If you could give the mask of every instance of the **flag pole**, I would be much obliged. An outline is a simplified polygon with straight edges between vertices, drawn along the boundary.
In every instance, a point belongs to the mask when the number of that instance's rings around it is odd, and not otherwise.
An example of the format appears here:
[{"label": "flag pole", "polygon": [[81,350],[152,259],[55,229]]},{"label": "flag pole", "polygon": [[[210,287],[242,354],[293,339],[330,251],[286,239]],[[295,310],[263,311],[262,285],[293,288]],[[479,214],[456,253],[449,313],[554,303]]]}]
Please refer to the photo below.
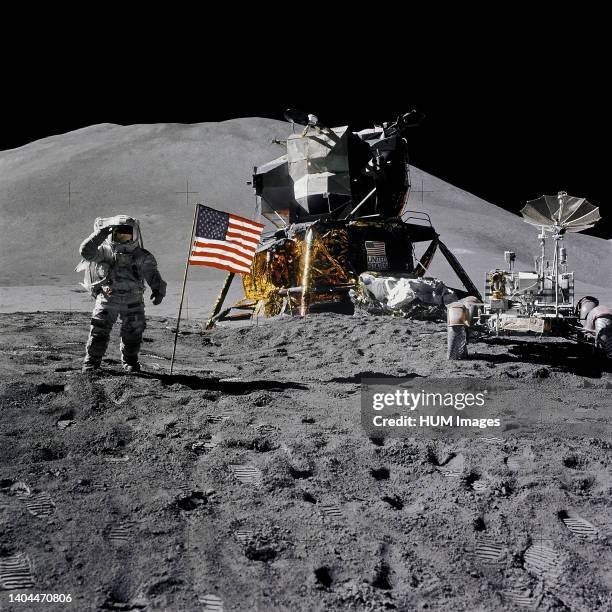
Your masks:
[{"label": "flag pole", "polygon": [[196,226],[198,209],[199,204],[195,204],[194,216],[191,234],[189,244],[189,249],[185,267],[179,311],[176,325],[173,349],[170,367],[170,375],[172,375],[175,356],[181,316],[184,297],[189,265],[189,260],[191,255],[193,244],[193,239]]}]

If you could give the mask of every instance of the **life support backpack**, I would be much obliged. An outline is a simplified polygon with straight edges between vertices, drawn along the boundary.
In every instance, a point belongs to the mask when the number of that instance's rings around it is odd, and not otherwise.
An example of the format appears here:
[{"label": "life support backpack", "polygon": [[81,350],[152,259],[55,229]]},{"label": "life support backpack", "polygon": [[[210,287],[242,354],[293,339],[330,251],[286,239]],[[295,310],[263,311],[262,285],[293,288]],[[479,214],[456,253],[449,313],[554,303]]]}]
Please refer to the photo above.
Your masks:
[{"label": "life support backpack", "polygon": [[106,280],[111,270],[111,266],[106,262],[94,262],[81,259],[81,260],[74,270],[77,272],[84,272],[84,280],[78,284],[82,287],[95,299],[100,292],[103,284]]}]

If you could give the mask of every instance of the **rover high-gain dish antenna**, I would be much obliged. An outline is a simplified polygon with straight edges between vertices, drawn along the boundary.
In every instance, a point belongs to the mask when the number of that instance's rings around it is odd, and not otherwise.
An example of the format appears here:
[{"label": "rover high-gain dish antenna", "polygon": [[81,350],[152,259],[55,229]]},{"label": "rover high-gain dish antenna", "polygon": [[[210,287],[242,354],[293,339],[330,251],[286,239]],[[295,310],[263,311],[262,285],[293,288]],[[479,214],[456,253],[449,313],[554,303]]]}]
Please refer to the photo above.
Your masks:
[{"label": "rover high-gain dish antenna", "polygon": [[565,233],[561,230],[569,232],[579,232],[592,227],[600,219],[599,208],[593,205],[584,198],[569,196],[565,191],[561,191],[556,195],[544,195],[536,199],[528,201],[524,208],[520,211],[527,223],[541,227],[546,231],[554,233]]},{"label": "rover high-gain dish antenna", "polygon": [[545,273],[545,248],[546,232],[550,232],[555,242],[552,276],[552,284],[555,289],[555,312],[558,317],[559,277],[559,267],[566,265],[566,256],[565,249],[561,249],[560,244],[566,232],[576,233],[591,228],[600,219],[599,208],[593,205],[584,198],[569,196],[565,191],[560,191],[556,196],[550,195],[544,195],[538,198],[527,202],[521,211],[525,221],[530,224],[541,228],[540,236],[541,253],[537,273],[543,287]]}]

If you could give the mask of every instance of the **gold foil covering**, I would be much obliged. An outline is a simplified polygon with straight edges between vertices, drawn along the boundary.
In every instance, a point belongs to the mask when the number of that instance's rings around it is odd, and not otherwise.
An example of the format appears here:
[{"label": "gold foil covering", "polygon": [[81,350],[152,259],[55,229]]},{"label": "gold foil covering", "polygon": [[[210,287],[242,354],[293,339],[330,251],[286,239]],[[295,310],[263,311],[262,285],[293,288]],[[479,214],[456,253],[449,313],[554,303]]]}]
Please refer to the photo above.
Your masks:
[{"label": "gold foil covering", "polygon": [[[255,255],[251,268],[251,275],[241,275],[246,298],[256,301],[264,300],[264,312],[268,317],[281,313],[284,302],[289,310],[299,309],[300,294],[281,295],[280,290],[301,286],[303,263],[306,248],[305,233],[300,236],[285,240],[281,245],[274,245],[269,249],[260,251]],[[327,229],[321,234],[314,232],[311,257],[311,276],[309,284],[311,287],[344,285],[355,281],[349,270],[348,257],[348,234],[345,228],[339,229]],[[312,304],[338,299],[338,294],[312,292],[308,303]]]}]

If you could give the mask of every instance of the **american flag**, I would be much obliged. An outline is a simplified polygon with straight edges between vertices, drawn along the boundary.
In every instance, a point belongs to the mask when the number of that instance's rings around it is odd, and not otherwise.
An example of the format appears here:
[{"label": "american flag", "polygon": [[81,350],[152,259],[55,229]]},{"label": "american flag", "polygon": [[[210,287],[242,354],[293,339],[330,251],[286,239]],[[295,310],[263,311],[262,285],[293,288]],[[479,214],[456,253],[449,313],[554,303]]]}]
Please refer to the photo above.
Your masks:
[{"label": "american flag", "polygon": [[377,241],[365,241],[366,252],[368,256],[373,256],[386,257],[386,246],[385,242]]},{"label": "american flag", "polygon": [[239,273],[249,274],[252,261],[259,242],[264,225],[236,215],[216,210],[199,204],[198,206],[195,236],[189,261],[189,265],[204,265]]}]

